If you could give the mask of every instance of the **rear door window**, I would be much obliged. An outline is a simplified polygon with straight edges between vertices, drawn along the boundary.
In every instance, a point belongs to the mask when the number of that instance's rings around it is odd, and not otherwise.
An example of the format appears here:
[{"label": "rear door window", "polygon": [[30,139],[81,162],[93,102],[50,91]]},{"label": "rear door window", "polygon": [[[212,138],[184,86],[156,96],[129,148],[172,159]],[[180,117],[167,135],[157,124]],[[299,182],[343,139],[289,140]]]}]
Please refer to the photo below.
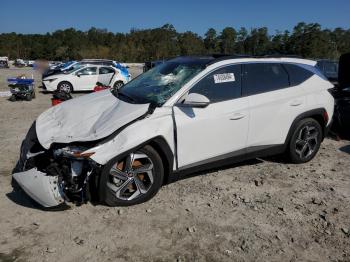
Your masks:
[{"label": "rear door window", "polygon": [[241,97],[241,65],[230,65],[218,69],[210,73],[202,79],[196,84],[191,89],[189,93],[197,93],[205,96],[213,103],[225,101],[230,100]]},{"label": "rear door window", "polygon": [[99,74],[110,74],[114,73],[114,70],[111,68],[106,67],[103,67],[99,68]]},{"label": "rear door window", "polygon": [[253,95],[268,92],[286,88],[290,86],[288,73],[282,65],[277,63],[254,63],[250,64],[244,64],[243,83],[243,87],[242,92],[243,96]]},{"label": "rear door window", "polygon": [[97,73],[97,67],[88,67],[86,68],[85,68],[77,72],[80,75],[96,75]]}]

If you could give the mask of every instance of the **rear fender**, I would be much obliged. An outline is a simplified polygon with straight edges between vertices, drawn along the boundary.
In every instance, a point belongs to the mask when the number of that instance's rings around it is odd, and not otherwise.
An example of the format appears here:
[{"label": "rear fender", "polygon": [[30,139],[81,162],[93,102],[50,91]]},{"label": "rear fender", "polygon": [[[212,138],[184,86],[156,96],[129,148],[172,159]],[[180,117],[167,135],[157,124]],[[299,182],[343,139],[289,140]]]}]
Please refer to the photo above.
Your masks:
[{"label": "rear fender", "polygon": [[[322,140],[324,138],[327,130],[327,122],[328,124],[330,120],[328,120],[328,122],[325,121],[324,116],[326,109],[322,108],[318,108],[303,113],[296,117],[292,124],[290,128],[284,144],[285,148],[287,147],[295,129],[296,129],[297,124],[303,119],[308,118],[313,118],[320,122],[322,128],[323,134]],[[323,124],[322,122],[323,120]]]}]

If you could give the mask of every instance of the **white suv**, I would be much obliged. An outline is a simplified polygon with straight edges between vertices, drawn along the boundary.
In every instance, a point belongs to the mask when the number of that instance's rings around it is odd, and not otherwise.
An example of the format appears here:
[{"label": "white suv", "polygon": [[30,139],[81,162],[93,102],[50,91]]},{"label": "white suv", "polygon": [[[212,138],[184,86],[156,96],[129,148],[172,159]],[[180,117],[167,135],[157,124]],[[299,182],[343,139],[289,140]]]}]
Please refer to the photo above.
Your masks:
[{"label": "white suv", "polygon": [[94,196],[111,206],[136,204],[151,199],[163,184],[182,172],[194,171],[216,165],[221,165],[245,159],[284,153],[295,163],[303,163],[312,159],[319,149],[333,114],[334,100],[328,90],[333,87],[316,68],[314,61],[292,58],[177,57],[162,64],[141,75],[116,91],[104,91],[70,100],[52,108],[41,114],[30,130],[22,145],[21,154],[13,176],[20,186],[35,200],[45,207],[56,206],[68,200],[83,201]]}]

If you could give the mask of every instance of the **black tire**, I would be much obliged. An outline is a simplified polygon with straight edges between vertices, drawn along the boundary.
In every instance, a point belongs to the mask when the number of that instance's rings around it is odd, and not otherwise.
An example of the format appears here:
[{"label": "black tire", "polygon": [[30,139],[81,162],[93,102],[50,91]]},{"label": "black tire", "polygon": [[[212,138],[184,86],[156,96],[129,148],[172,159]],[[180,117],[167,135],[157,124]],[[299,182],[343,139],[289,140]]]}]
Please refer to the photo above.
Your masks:
[{"label": "black tire", "polygon": [[118,90],[120,88],[125,84],[121,81],[118,81],[114,83],[113,88]]},{"label": "black tire", "polygon": [[8,100],[12,102],[16,101],[17,100],[15,95],[11,95],[11,96]]},{"label": "black tire", "polygon": [[152,165],[153,183],[151,183],[148,190],[144,193],[139,195],[135,198],[131,200],[124,200],[117,197],[115,192],[107,185],[114,179],[110,173],[111,168],[121,161],[119,157],[114,158],[107,163],[104,167],[102,171],[99,186],[99,197],[100,201],[105,203],[110,206],[129,206],[142,203],[147,201],[156,195],[163,183],[164,175],[164,171],[163,164],[161,158],[157,152],[153,147],[147,145],[139,150],[135,150],[136,153],[146,155],[151,161]]},{"label": "black tire", "polygon": [[288,156],[291,162],[297,164],[301,163],[305,163],[313,159],[317,153],[320,147],[323,135],[323,131],[321,126],[318,121],[312,118],[307,118],[300,121],[297,125],[290,140],[289,145],[287,151]]},{"label": "black tire", "polygon": [[73,92],[73,88],[72,84],[66,81],[64,81],[60,82],[57,86],[57,90],[63,92],[69,93],[69,94]]},{"label": "black tire", "polygon": [[25,95],[25,100],[27,101],[31,101],[32,99],[32,94],[29,94],[29,93]]}]

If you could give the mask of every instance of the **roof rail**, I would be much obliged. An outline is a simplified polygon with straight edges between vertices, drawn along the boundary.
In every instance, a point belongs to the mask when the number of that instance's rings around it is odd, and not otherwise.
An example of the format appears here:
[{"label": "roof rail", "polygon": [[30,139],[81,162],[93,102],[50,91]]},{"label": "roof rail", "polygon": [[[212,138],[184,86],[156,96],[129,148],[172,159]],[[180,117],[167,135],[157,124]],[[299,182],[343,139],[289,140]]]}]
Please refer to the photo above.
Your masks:
[{"label": "roof rail", "polygon": [[266,54],[268,55],[256,56],[256,58],[297,58],[304,59],[304,58],[298,55],[288,54]]},{"label": "roof rail", "polygon": [[253,57],[249,55],[237,54],[211,54],[210,56],[214,58],[208,65],[221,61],[227,60],[230,59],[236,59],[245,58],[249,58]]},{"label": "roof rail", "polygon": [[212,54],[211,56],[215,59],[208,64],[208,65],[219,62],[220,61],[232,59],[249,58],[298,58],[303,59],[301,56],[288,54],[274,54],[258,55],[260,56],[255,55],[251,55],[235,54]]}]

